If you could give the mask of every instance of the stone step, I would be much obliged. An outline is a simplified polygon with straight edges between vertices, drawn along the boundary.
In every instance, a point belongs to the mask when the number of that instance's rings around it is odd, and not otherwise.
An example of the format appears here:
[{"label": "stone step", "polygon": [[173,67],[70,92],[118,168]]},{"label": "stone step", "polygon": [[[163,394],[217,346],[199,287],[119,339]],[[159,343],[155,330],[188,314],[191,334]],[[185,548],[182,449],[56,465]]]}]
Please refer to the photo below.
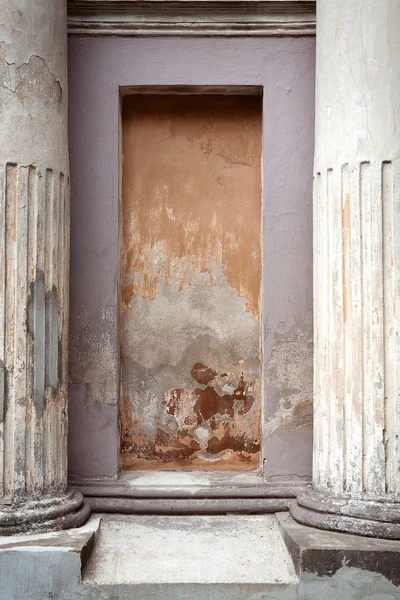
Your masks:
[{"label": "stone step", "polygon": [[170,600],[203,599],[207,600],[238,599],[289,600],[296,597],[297,578],[292,562],[282,538],[275,515],[164,516],[104,515],[102,521],[99,535],[94,551],[84,574],[83,583],[87,591],[97,591],[100,598],[125,599],[130,598],[158,600]]},{"label": "stone step", "polygon": [[92,516],[88,522],[80,528],[46,533],[22,534],[6,537],[0,536],[0,600],[42,600],[46,599],[63,600],[77,600],[84,597],[79,594],[83,588],[81,584],[81,575],[84,570],[95,545],[100,526],[100,517]]},{"label": "stone step", "polygon": [[[226,516],[127,516],[106,515],[100,523],[99,515],[94,515],[82,528],[43,534],[18,535],[0,538],[0,600],[277,600],[400,600],[399,549],[400,543],[314,529],[297,524],[288,514],[281,513],[277,515],[253,516],[234,515]],[[278,523],[302,579],[299,583],[277,527]]]}]

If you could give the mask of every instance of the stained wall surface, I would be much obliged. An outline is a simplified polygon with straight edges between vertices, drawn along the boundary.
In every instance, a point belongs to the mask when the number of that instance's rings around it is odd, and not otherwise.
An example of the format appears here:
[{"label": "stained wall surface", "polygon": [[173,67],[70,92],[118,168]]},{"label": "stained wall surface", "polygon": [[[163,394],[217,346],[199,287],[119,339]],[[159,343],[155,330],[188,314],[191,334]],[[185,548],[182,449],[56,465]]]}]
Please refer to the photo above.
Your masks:
[{"label": "stained wall surface", "polygon": [[149,468],[238,469],[256,469],[260,463],[261,373],[260,298],[261,270],[261,187],[262,95],[194,95],[134,94],[122,98],[122,214],[121,297],[121,454],[123,469]]},{"label": "stained wall surface", "polygon": [[[315,40],[311,38],[216,39],[138,38],[71,38],[69,43],[70,145],[71,175],[71,296],[70,341],[69,462],[71,475],[77,477],[116,477],[119,467],[120,328],[119,316],[119,225],[120,86],[195,85],[250,85],[263,87],[262,194],[262,320],[263,374],[261,385],[263,435],[261,448],[266,479],[272,482],[303,479],[311,476],[312,427],[312,186]],[[216,365],[204,364],[212,370]]]}]

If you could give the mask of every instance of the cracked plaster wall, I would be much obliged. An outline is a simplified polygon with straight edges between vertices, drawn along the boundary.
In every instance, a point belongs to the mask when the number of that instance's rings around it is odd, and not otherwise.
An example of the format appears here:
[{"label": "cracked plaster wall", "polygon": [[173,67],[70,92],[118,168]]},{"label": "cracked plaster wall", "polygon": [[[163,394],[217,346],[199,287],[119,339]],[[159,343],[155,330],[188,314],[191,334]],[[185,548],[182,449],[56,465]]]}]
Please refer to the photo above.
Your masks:
[{"label": "cracked plaster wall", "polygon": [[106,38],[90,39],[69,38],[70,150],[72,178],[70,364],[70,455],[70,472],[76,476],[116,476],[118,469],[118,409],[119,387],[118,267],[119,117],[119,86],[148,85],[260,85],[264,87],[263,128],[263,281],[262,287],[264,376],[263,381],[264,413],[264,468],[269,481],[302,479],[311,475],[312,434],[311,415],[312,381],[312,183],[315,41],[311,38],[217,39],[118,39]]},{"label": "cracked plaster wall", "polygon": [[[64,172],[68,171],[67,152],[67,121],[66,117],[68,92],[65,62],[67,49],[65,35],[66,7],[64,2],[48,0],[41,1],[34,10],[30,10],[31,0],[0,0],[0,122],[2,141],[0,148],[0,160],[15,162],[25,166],[36,164]],[[26,35],[27,31],[39,32],[43,30],[43,35]],[[46,30],[42,24],[51,24]],[[34,139],[40,139],[41,143],[34,143]]]}]

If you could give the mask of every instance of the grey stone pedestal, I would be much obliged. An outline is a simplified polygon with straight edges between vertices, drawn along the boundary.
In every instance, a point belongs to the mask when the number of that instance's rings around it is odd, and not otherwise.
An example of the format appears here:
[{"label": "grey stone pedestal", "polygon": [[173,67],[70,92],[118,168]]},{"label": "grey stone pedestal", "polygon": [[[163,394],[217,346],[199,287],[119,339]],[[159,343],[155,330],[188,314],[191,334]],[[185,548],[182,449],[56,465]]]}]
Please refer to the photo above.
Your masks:
[{"label": "grey stone pedestal", "polygon": [[382,575],[395,586],[400,586],[400,542],[392,540],[373,539],[356,535],[321,530],[303,525],[297,522],[287,513],[281,513],[276,515],[283,538],[293,562],[298,575],[311,574],[321,577],[332,577],[343,567],[360,569],[368,572]]}]

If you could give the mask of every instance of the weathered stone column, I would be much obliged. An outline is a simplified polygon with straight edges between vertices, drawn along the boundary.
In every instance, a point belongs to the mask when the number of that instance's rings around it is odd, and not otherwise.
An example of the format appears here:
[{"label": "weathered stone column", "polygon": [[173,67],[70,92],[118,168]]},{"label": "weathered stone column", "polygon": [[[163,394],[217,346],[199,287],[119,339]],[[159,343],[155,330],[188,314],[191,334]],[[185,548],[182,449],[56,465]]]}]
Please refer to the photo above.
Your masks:
[{"label": "weathered stone column", "polygon": [[69,223],[69,188],[67,122],[67,0],[0,0],[0,389],[0,535],[29,530],[44,530],[70,527],[80,524],[88,517],[89,509],[81,495],[67,489],[67,410]]},{"label": "weathered stone column", "polygon": [[299,498],[291,510],[298,521],[319,527],[378,537],[400,538],[400,438],[400,339],[399,335],[400,303],[400,2],[395,0],[317,0],[317,69],[314,213],[314,300],[315,322],[314,404],[315,425],[313,490]]}]

